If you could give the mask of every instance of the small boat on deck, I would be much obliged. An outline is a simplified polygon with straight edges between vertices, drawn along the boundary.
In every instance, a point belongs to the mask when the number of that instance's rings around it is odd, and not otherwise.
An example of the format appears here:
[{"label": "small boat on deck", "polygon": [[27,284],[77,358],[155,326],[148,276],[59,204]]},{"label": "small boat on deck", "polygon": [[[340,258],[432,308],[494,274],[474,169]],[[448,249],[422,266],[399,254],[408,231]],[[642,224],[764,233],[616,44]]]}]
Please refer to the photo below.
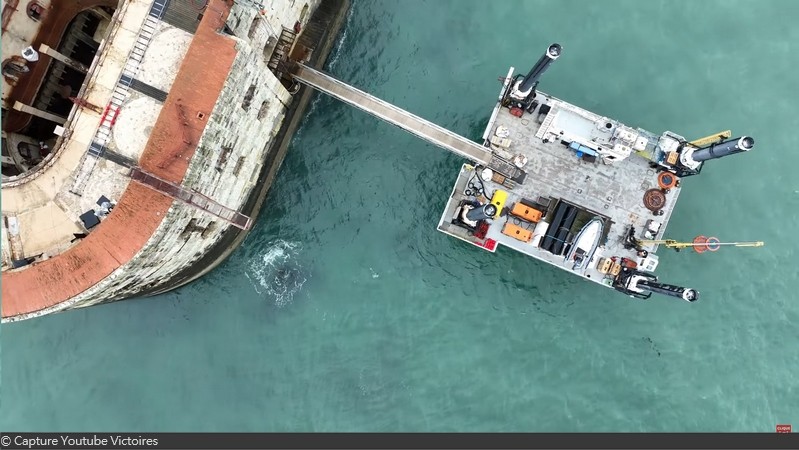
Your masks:
[{"label": "small boat on deck", "polygon": [[595,217],[586,224],[577,235],[574,240],[570,249],[566,255],[565,261],[575,261],[572,270],[578,270],[584,268],[590,261],[599,244],[600,239],[603,233],[603,223],[601,219]]}]

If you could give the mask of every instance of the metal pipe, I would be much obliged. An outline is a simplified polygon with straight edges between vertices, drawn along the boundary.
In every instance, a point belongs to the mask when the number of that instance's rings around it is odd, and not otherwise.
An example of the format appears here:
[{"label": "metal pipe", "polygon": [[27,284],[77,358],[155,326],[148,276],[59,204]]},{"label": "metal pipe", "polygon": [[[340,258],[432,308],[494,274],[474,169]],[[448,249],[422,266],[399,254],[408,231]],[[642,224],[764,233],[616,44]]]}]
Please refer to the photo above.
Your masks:
[{"label": "metal pipe", "polygon": [[699,299],[699,292],[693,289],[673,285],[658,283],[660,282],[645,280],[641,280],[636,283],[637,288],[664,295],[680,298],[689,302],[693,302]]},{"label": "metal pipe", "polygon": [[701,243],[703,242],[693,243],[680,243],[679,246],[682,247],[708,246],[724,246],[747,247],[760,247],[764,246],[764,241],[758,241],[756,242],[730,242],[726,243],[722,242],[709,242]]},{"label": "metal pipe", "polygon": [[713,144],[694,151],[692,155],[692,159],[697,162],[720,158],[729,155],[748,151],[752,149],[754,145],[754,139],[748,136],[744,136],[740,138],[729,140],[717,144]]},{"label": "metal pipe", "polygon": [[472,209],[466,213],[466,217],[470,220],[475,222],[491,218],[495,215],[497,211],[497,207],[490,203],[484,205],[476,207]]},{"label": "metal pipe", "polygon": [[562,48],[560,44],[552,43],[548,48],[544,55],[542,55],[535,65],[531,69],[523,80],[518,89],[521,92],[525,92],[532,88],[551,63],[560,56]]}]

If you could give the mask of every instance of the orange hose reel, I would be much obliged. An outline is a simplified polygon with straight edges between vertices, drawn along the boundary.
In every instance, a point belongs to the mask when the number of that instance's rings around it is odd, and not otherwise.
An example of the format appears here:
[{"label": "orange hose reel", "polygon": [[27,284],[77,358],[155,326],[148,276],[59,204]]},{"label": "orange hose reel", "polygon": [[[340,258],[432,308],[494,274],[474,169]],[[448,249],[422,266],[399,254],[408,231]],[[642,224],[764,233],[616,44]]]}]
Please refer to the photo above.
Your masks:
[{"label": "orange hose reel", "polygon": [[678,179],[676,175],[668,171],[664,171],[659,174],[657,178],[659,187],[662,189],[672,189],[677,185]]},{"label": "orange hose reel", "polygon": [[697,236],[693,241],[693,248],[696,252],[701,254],[706,251],[714,252],[720,249],[720,243],[719,239],[715,237]]}]

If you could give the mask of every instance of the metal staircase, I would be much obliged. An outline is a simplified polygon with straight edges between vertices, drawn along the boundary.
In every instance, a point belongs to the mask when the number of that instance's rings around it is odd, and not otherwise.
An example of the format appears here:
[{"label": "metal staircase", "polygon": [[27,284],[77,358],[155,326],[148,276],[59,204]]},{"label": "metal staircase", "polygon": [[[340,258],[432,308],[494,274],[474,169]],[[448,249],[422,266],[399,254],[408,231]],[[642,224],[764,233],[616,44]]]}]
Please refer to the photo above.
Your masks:
[{"label": "metal staircase", "polygon": [[132,180],[140,184],[148,187],[169,197],[182,202],[219,218],[243,230],[248,230],[252,224],[252,219],[247,216],[218,203],[204,195],[162,179],[154,175],[148,173],[137,167],[133,167],[130,175]]},{"label": "metal staircase", "polygon": [[285,73],[283,69],[284,65],[280,63],[288,60],[298,35],[291,29],[283,27],[277,43],[273,52],[267,65],[270,70],[279,78]]},{"label": "metal staircase", "polygon": [[110,100],[105,108],[93,140],[87,152],[82,161],[72,186],[70,192],[76,195],[81,196],[86,184],[90,178],[98,159],[103,156],[107,144],[111,138],[112,128],[116,121],[120,108],[129,95],[129,90],[140,64],[149,45],[157,31],[162,17],[166,9],[169,0],[154,0],[153,4],[138,33],[134,45],[129,54],[125,65],[115,86]]},{"label": "metal staircase", "polygon": [[536,138],[542,139],[548,130],[551,124],[555,119],[557,115],[558,111],[553,107],[548,113],[536,134]]}]

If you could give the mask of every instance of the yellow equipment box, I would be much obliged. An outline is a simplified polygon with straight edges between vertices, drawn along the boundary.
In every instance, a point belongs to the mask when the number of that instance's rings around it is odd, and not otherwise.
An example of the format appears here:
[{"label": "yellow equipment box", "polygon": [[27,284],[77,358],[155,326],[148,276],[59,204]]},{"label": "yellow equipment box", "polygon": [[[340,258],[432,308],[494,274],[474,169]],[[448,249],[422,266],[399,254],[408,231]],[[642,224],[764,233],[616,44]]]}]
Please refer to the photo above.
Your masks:
[{"label": "yellow equipment box", "polygon": [[666,162],[671,165],[672,165],[676,164],[678,159],[679,155],[677,152],[669,152],[667,155]]},{"label": "yellow equipment box", "polygon": [[621,265],[618,263],[613,263],[611,268],[610,273],[613,276],[618,276],[621,271]]},{"label": "yellow equipment box", "polygon": [[497,211],[495,217],[500,217],[501,211],[502,213],[503,208],[508,196],[508,192],[498,189],[494,193],[490,203],[497,207]]},{"label": "yellow equipment box", "polygon": [[603,274],[607,274],[610,270],[612,265],[612,261],[608,258],[601,258],[598,263],[597,266],[597,271]]},{"label": "yellow equipment box", "polygon": [[513,207],[511,213],[513,215],[533,223],[539,222],[542,216],[542,212],[536,209],[530,207],[521,203],[516,203]]},{"label": "yellow equipment box", "polygon": [[507,138],[501,138],[495,135],[494,135],[489,138],[490,143],[494,145],[505,149],[509,148],[511,144],[511,140]]},{"label": "yellow equipment box", "polygon": [[533,236],[531,231],[518,226],[511,223],[506,223],[503,228],[502,233],[506,235],[514,238],[523,242],[529,242]]}]

